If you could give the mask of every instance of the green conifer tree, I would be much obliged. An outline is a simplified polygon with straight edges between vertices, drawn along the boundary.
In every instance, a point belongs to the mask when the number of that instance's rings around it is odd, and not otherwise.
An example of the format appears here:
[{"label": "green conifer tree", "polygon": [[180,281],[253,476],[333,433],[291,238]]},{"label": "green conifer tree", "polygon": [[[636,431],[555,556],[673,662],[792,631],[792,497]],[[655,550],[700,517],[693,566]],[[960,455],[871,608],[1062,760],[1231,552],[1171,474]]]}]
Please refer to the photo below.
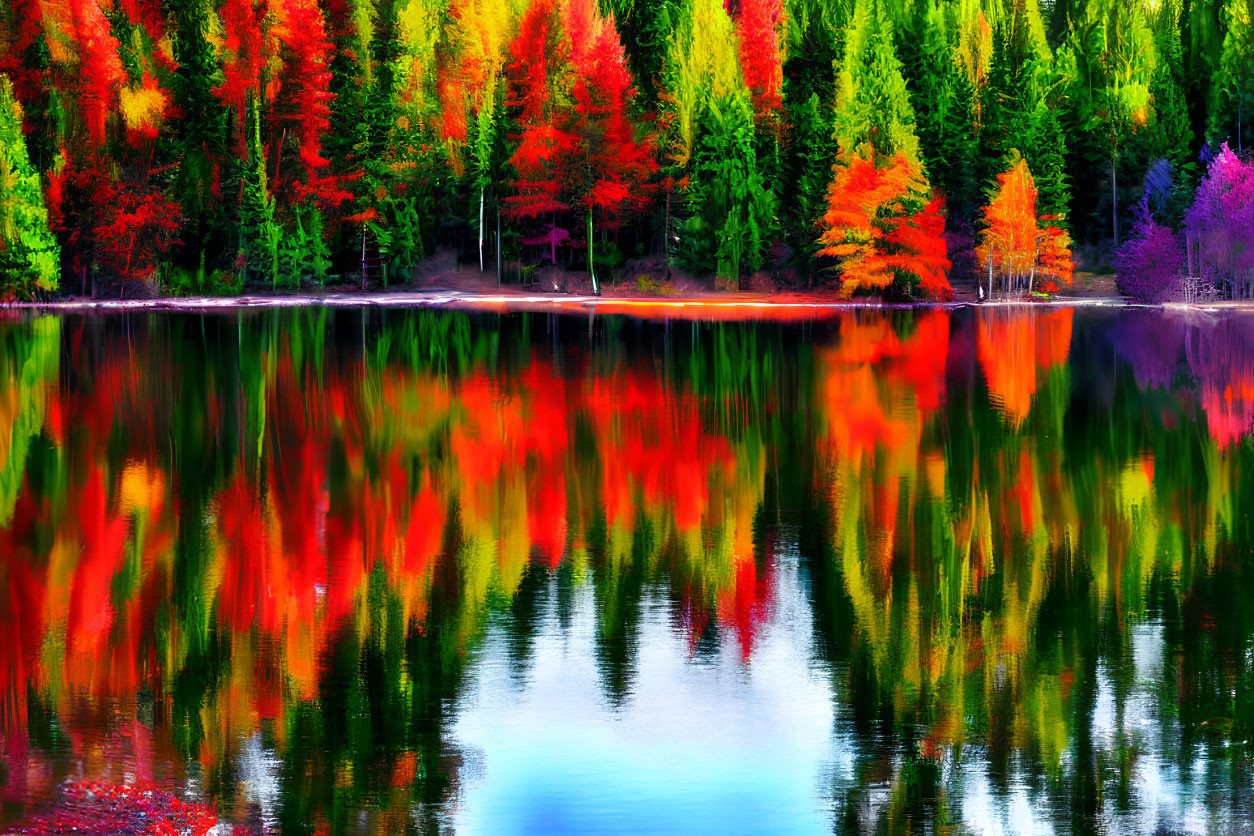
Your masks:
[{"label": "green conifer tree", "polygon": [[988,83],[982,92],[984,122],[981,133],[978,159],[983,166],[979,180],[985,187],[992,187],[998,175],[1010,167],[1012,158],[1023,158],[1035,176],[1040,213],[1051,216],[1065,216],[1068,210],[1069,196],[1065,166],[1066,138],[1057,115],[1063,84],[1044,34],[1044,23],[1035,0],[1009,0],[998,16],[993,38],[992,66]]},{"label": "green conifer tree", "polygon": [[799,270],[812,280],[814,273],[814,254],[817,250],[817,225],[825,210],[825,197],[836,153],[833,138],[833,100],[835,88],[835,65],[845,21],[850,11],[845,3],[810,0],[788,0],[785,7],[787,19],[787,58],[784,68],[784,121],[789,127],[782,152],[777,190],[781,227],[785,240],[797,250]]},{"label": "green conifer tree", "polygon": [[49,227],[48,217],[39,175],[32,166],[22,128],[23,120],[22,108],[15,98],[10,78],[0,74],[0,289],[27,299],[39,291],[52,291],[58,287],[60,268],[60,249]]},{"label": "green conifer tree", "polygon": [[1254,6],[1254,0],[1227,0],[1224,7],[1224,19],[1226,26],[1218,61],[1212,73],[1207,136],[1214,143],[1227,142],[1240,153],[1244,146],[1244,138],[1251,133],[1248,125],[1254,104]]},{"label": "green conifer tree", "polygon": [[754,144],[753,114],[747,95],[736,95],[721,99],[709,100],[700,121],[702,126],[687,194],[687,204],[691,215],[683,224],[680,235],[681,257],[690,269],[715,273],[722,280],[736,286],[743,268],[751,272],[761,268],[763,253],[772,229],[775,203],[766,181],[759,171]]},{"label": "green conifer tree", "polygon": [[1212,84],[1222,51],[1226,23],[1224,12],[1228,0],[1180,0],[1183,4],[1180,16],[1180,22],[1184,69],[1183,84],[1193,136],[1204,136],[1209,129]]},{"label": "green conifer tree", "polygon": [[233,239],[232,230],[225,217],[221,200],[214,195],[215,163],[227,157],[227,111],[212,91],[222,80],[217,52],[209,39],[216,25],[216,14],[209,0],[188,0],[171,4],[173,54],[177,67],[173,85],[175,109],[181,115],[172,126],[181,160],[175,189],[186,221],[180,233],[187,264],[203,263],[202,256],[207,250],[223,251],[222,238]]},{"label": "green conifer tree", "polygon": [[1059,62],[1070,82],[1070,100],[1076,127],[1085,133],[1085,155],[1080,178],[1098,178],[1104,165],[1111,185],[1110,226],[1116,247],[1119,242],[1119,159],[1129,137],[1148,124],[1153,112],[1150,85],[1156,63],[1154,41],[1142,5],[1121,0],[1091,0],[1084,9],[1084,15],[1076,24],[1062,50]]},{"label": "green conifer tree", "polygon": [[1154,118],[1146,132],[1150,159],[1166,158],[1178,169],[1192,165],[1196,159],[1195,138],[1188,111],[1185,89],[1186,84],[1183,45],[1181,41],[1180,10],[1176,0],[1164,2],[1154,22],[1154,31],[1158,60],[1151,83],[1151,95],[1154,105]]},{"label": "green conifer tree", "polygon": [[[1132,137],[1125,152],[1125,169],[1134,176],[1129,179],[1129,186],[1140,187],[1134,177],[1150,170],[1160,159],[1169,161],[1173,182],[1172,194],[1166,205],[1160,205],[1155,208],[1165,213],[1163,218],[1174,225],[1182,216],[1194,193],[1199,168],[1194,135],[1185,97],[1184,53],[1181,40],[1180,9],[1176,2],[1166,2],[1152,19],[1157,55],[1157,61],[1151,82],[1151,95],[1155,109],[1146,128]],[[1129,204],[1141,198],[1135,190],[1127,194]]]},{"label": "green conifer tree", "polygon": [[614,16],[633,76],[637,80],[642,106],[650,108],[656,105],[659,87],[662,83],[669,46],[668,41],[677,12],[677,0],[609,0],[608,5]]},{"label": "green conifer tree", "polygon": [[946,195],[949,214],[965,216],[975,212],[981,194],[975,170],[976,150],[972,90],[968,77],[959,64],[954,40],[956,36],[944,7],[935,0],[921,0],[910,34],[904,41],[913,45],[905,68],[910,82],[909,87],[923,159],[935,185]]},{"label": "green conifer tree", "polygon": [[269,279],[276,282],[279,277],[279,252],[282,230],[274,220],[274,203],[267,184],[265,153],[261,142],[259,106],[255,98],[250,96],[248,102],[246,133],[248,156],[245,162],[241,203],[241,250],[244,256],[245,278]]},{"label": "green conifer tree", "polygon": [[833,135],[842,154],[852,152],[868,142],[877,154],[888,157],[902,152],[913,166],[922,165],[914,113],[903,72],[903,66],[896,53],[892,24],[881,1],[872,0],[856,5],[836,75],[835,115]]},{"label": "green conifer tree", "polygon": [[672,39],[667,74],[668,125],[671,131],[672,177],[683,184],[684,218],[677,223],[677,254],[686,268],[703,272],[716,271],[722,280],[737,284],[742,269],[757,270],[775,227],[775,198],[761,170],[749,93],[740,70],[732,22],[719,0],[696,0],[684,8]]}]

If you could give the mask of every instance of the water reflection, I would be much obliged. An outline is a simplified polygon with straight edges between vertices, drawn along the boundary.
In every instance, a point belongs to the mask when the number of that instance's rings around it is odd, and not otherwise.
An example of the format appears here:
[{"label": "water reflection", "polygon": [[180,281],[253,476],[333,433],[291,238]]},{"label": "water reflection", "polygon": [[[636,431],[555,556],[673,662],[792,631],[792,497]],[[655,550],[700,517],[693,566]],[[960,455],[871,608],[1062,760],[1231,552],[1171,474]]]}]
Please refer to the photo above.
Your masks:
[{"label": "water reflection", "polygon": [[0,667],[0,830],[54,804],[64,781],[99,780],[160,788],[212,803],[223,818],[252,832],[697,831],[1223,832],[1254,825],[1248,743],[1254,722],[1249,501],[1254,400],[1254,346],[1246,317],[1107,310],[846,311],[815,323],[647,322],[620,317],[301,311],[219,317],[41,318],[0,323]]}]

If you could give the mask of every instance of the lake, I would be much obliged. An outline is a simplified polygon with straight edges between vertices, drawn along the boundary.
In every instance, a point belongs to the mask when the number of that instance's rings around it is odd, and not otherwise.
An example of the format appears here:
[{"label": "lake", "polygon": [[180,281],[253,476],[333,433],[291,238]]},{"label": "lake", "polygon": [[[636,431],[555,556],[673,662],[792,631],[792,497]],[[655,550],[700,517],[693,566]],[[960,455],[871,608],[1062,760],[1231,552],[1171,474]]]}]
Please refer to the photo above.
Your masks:
[{"label": "lake", "polygon": [[812,311],[791,321],[709,321],[613,315],[342,309],[18,317],[0,323],[0,833],[35,831],[78,781],[158,789],[210,807],[237,833],[1222,833],[1254,831],[1254,444],[1254,315],[1023,306],[949,309]]}]

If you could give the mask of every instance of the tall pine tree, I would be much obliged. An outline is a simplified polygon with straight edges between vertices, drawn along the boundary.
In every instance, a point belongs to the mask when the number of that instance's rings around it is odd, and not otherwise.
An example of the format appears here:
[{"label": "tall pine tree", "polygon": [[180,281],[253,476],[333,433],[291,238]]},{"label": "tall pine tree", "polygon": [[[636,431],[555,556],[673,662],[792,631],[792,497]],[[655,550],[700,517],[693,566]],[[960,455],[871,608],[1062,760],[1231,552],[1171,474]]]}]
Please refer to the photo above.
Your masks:
[{"label": "tall pine tree", "polygon": [[1227,142],[1241,154],[1245,137],[1250,134],[1248,124],[1254,104],[1254,0],[1227,0],[1224,7],[1224,20],[1226,27],[1218,62],[1212,74],[1208,127],[1208,136],[1215,145]]},{"label": "tall pine tree", "polygon": [[1060,57],[1060,63],[1071,83],[1069,96],[1076,125],[1084,134],[1087,157],[1078,169],[1077,178],[1097,178],[1104,164],[1110,183],[1110,228],[1117,248],[1119,240],[1119,170],[1120,156],[1129,137],[1147,125],[1152,115],[1151,81],[1156,63],[1154,41],[1142,5],[1121,0],[1091,0],[1070,34]]}]

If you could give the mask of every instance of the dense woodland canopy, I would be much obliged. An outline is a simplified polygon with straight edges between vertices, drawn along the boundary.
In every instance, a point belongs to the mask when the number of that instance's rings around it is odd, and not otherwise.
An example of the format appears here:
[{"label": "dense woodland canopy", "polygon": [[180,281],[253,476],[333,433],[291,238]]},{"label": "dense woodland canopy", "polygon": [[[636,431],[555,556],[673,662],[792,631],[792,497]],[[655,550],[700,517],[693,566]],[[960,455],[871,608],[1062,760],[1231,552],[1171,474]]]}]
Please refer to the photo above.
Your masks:
[{"label": "dense woodland canopy", "polygon": [[[713,0],[10,0],[0,12],[0,282],[17,297],[134,280],[157,281],[173,293],[360,279],[363,261],[396,282],[443,243],[473,261],[574,266],[606,279],[625,259],[643,257],[731,285],[762,269],[806,285],[944,295],[955,276],[978,277],[989,294],[1049,289],[1071,280],[1071,244],[1114,244],[1129,272],[1158,250],[1179,255],[1177,274],[1211,275],[1234,293],[1254,290],[1254,262],[1234,241],[1254,230],[1247,218],[1217,227],[1245,176],[1246,104],[1254,104],[1253,0]],[[1214,180],[1211,222],[1193,205],[1210,171]],[[1237,215],[1254,215],[1254,197],[1238,190]]]}]

